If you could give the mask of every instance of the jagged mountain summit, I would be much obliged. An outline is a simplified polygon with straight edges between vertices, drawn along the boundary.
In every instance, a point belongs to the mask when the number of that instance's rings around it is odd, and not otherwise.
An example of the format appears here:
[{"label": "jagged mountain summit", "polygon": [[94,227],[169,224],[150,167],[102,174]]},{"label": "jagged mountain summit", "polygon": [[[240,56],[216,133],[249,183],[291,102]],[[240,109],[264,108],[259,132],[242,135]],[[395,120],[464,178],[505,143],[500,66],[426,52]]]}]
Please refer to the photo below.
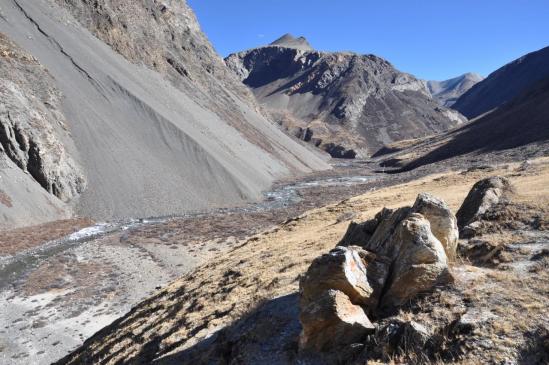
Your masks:
[{"label": "jagged mountain summit", "polygon": [[[0,106],[1,143],[0,156],[0,175],[5,182],[0,185],[0,226],[29,225],[76,214],[102,220],[175,214],[185,211],[239,204],[259,198],[275,179],[314,170],[329,168],[321,156],[290,138],[260,112],[253,96],[227,68],[202,32],[194,14],[185,1],[115,0],[1,0],[0,32],[6,35],[2,45],[7,50],[0,54],[0,81],[3,85]],[[40,124],[40,134],[32,128]]]},{"label": "jagged mountain summit", "polygon": [[467,73],[454,78],[442,81],[427,81],[427,86],[432,96],[442,105],[446,107],[451,107],[456,102],[458,98],[479,82],[483,80],[483,77],[475,73]]},{"label": "jagged mountain summit", "polygon": [[297,38],[292,35],[288,33],[279,38],[271,43],[269,44],[272,46],[277,46],[298,49],[302,50],[311,51],[314,50],[305,37],[301,36]]},{"label": "jagged mountain summit", "polygon": [[[289,133],[327,151],[334,157],[352,158],[369,156],[384,144],[399,140],[423,136],[443,131],[462,122],[464,118],[454,111],[446,109],[433,100],[424,83],[411,75],[399,71],[384,59],[373,55],[361,55],[349,52],[325,52],[293,47],[297,40],[289,36],[284,36],[273,44],[229,55],[224,61],[245,84],[250,87],[261,104]],[[309,44],[303,39],[297,42],[301,45]]]},{"label": "jagged mountain summit", "polygon": [[485,79],[474,86],[467,92],[460,97],[452,107],[453,108],[469,118],[473,118],[499,107],[512,100],[549,76],[549,47],[544,48],[527,54],[505,65],[492,73]]}]

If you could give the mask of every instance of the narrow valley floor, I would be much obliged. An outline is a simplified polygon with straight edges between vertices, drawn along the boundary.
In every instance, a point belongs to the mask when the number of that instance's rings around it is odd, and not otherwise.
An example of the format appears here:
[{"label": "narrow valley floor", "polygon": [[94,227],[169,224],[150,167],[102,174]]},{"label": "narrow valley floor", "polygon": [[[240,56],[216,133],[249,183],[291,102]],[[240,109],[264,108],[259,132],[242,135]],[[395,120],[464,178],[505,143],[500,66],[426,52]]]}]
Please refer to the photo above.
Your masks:
[{"label": "narrow valley floor", "polygon": [[[123,222],[94,223],[86,219],[70,220],[0,233],[0,306],[5,309],[0,313],[0,363],[13,364],[47,364],[59,359],[82,344],[84,340],[126,313],[137,304],[171,282],[205,263],[215,262],[256,235],[285,227],[293,232],[293,218],[313,209],[344,201],[355,196],[372,194],[367,211],[350,204],[348,209],[335,208],[323,226],[315,228],[324,235],[330,232],[331,240],[322,243],[322,247],[334,244],[350,220],[362,218],[384,206],[403,202],[428,181],[421,178],[450,168],[442,165],[399,174],[377,173],[374,161],[338,161],[334,162],[334,170],[308,176],[297,181],[281,181],[266,195],[265,201],[244,207],[173,217],[128,220]],[[410,190],[399,188],[389,191],[390,198],[376,199],[378,190],[415,181],[417,188]],[[479,168],[466,175],[467,184],[473,182],[472,178],[490,173],[484,165],[486,161],[478,161]],[[300,263],[287,264],[301,269],[308,261],[299,256]],[[304,256],[318,255],[318,247]],[[288,243],[280,241],[281,248]],[[445,189],[455,189],[450,184]],[[465,191],[465,186],[458,189]],[[443,196],[450,192],[445,190]]]}]

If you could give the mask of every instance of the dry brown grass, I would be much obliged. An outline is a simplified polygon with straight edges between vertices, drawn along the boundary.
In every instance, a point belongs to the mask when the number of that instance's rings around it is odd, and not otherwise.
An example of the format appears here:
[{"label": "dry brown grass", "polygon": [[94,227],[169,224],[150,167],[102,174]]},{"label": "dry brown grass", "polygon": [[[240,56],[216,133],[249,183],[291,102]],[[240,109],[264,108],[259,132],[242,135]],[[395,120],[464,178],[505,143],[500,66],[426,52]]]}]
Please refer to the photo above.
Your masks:
[{"label": "dry brown grass", "polygon": [[85,218],[77,218],[51,222],[31,227],[27,227],[4,231],[0,231],[0,256],[14,255],[18,252],[36,247],[47,241],[59,239],[65,236],[77,231],[94,223],[91,219]]},{"label": "dry brown grass", "polygon": [[[72,363],[78,363],[84,356],[95,361],[114,363],[120,360],[128,361],[146,356],[147,344],[155,343],[154,358],[189,347],[247,312],[261,301],[293,293],[298,289],[299,276],[303,273],[314,258],[334,247],[347,228],[349,221],[337,222],[343,213],[356,212],[358,221],[370,218],[383,207],[392,208],[412,203],[419,192],[429,192],[444,199],[455,212],[458,208],[472,185],[481,178],[497,174],[510,176],[517,188],[522,201],[547,207],[549,203],[549,186],[545,183],[549,176],[549,159],[539,159],[529,173],[518,175],[514,172],[518,165],[511,165],[491,172],[475,171],[465,174],[457,172],[433,175],[412,182],[378,190],[335,204],[312,210],[276,228],[258,235],[173,283],[163,291],[141,304],[124,318],[87,342],[84,348],[72,355]],[[469,301],[489,304],[501,299],[502,306],[493,308],[509,318],[509,313],[516,314],[518,318],[527,317],[527,312],[518,303],[532,303],[531,309],[539,308],[537,303],[544,298],[542,294],[534,291],[526,293],[524,286],[534,285],[498,272],[489,277],[486,273],[488,269],[467,267],[458,274],[460,279],[458,283]],[[458,298],[449,297],[441,300],[447,305],[440,307],[438,316],[459,315],[464,309],[457,305]],[[514,331],[502,323],[497,331]],[[513,310],[505,312],[505,306]]]}]

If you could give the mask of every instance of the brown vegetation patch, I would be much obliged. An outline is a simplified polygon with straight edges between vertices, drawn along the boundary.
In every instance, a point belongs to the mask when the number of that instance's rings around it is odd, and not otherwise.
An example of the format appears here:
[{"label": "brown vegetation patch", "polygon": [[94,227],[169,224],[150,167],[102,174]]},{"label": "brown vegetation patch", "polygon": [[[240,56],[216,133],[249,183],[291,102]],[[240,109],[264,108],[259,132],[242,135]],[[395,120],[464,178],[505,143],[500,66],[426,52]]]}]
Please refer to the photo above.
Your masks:
[{"label": "brown vegetation patch", "polygon": [[[509,176],[519,193],[518,202],[538,206],[547,206],[549,199],[546,181],[549,174],[549,164],[542,160],[530,173],[513,176],[515,165],[499,168],[492,172],[474,171],[464,174],[456,172],[428,176],[411,182],[381,189],[321,208],[309,211],[253,238],[195,270],[136,307],[128,315],[114,323],[86,342],[84,346],[64,360],[68,363],[94,362],[113,363],[121,360],[129,362],[148,362],[164,356],[176,354],[196,344],[207,336],[235,321],[264,301],[295,293],[298,289],[298,280],[315,257],[330,250],[342,237],[349,223],[341,220],[342,213],[355,212],[357,221],[369,219],[383,207],[392,208],[412,203],[419,192],[428,192],[445,200],[455,213],[475,181],[493,174]],[[446,336],[445,331],[449,331],[452,322],[471,306],[490,310],[501,318],[492,323],[488,321],[477,330],[484,336],[490,336],[490,342],[466,342],[464,349],[472,354],[465,363],[478,359],[486,349],[480,345],[487,344],[493,350],[487,354],[496,358],[510,356],[522,344],[525,331],[537,326],[547,309],[540,304],[548,297],[547,288],[539,284],[539,276],[528,278],[499,269],[479,268],[463,264],[452,269],[458,279],[456,292],[441,292],[435,303],[447,303],[429,308],[430,297],[416,305],[424,306],[425,319],[440,319],[440,334]],[[456,350],[437,350],[440,358],[452,359],[461,347]],[[468,346],[478,346],[478,352],[471,352]],[[446,347],[444,337],[439,342],[442,349]],[[494,351],[502,345],[503,351]],[[413,309],[403,311],[404,315]],[[543,283],[549,282],[544,276]]]},{"label": "brown vegetation patch", "polygon": [[15,230],[0,231],[0,256],[13,255],[21,251],[36,247],[45,242],[58,239],[75,232],[83,228],[93,225],[94,222],[88,218],[76,218],[51,222],[35,226],[13,229]]}]

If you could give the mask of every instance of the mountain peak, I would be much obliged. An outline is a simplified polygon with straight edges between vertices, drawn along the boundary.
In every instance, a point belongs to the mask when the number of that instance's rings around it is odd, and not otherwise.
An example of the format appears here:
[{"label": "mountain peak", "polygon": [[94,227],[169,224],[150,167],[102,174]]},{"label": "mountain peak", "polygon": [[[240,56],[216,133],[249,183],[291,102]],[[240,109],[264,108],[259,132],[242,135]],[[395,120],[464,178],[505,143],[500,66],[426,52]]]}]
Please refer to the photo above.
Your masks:
[{"label": "mountain peak", "polygon": [[309,43],[305,37],[301,36],[296,38],[291,34],[288,33],[269,44],[272,45],[279,46],[283,47],[292,48],[303,50],[313,50],[312,46]]},{"label": "mountain peak", "polygon": [[484,78],[480,75],[476,73],[472,72],[469,72],[464,74],[461,76],[465,79],[468,79],[473,80],[477,82],[479,82],[483,80]]}]

